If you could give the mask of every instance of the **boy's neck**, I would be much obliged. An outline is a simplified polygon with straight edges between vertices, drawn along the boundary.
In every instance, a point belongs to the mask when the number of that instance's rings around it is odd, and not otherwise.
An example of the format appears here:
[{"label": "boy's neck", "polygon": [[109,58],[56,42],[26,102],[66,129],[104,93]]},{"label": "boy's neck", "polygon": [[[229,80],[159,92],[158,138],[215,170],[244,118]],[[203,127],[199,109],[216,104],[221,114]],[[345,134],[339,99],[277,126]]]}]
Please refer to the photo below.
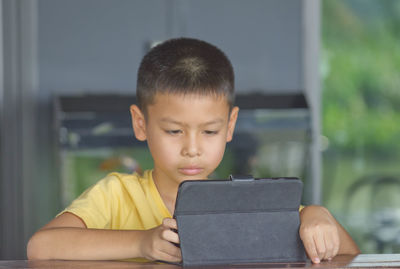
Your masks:
[{"label": "boy's neck", "polygon": [[175,205],[177,192],[178,190],[179,185],[174,182],[175,181],[167,180],[160,180],[160,175],[158,175],[153,169],[153,180],[160,195],[165,205],[171,214],[171,217],[174,213]]}]

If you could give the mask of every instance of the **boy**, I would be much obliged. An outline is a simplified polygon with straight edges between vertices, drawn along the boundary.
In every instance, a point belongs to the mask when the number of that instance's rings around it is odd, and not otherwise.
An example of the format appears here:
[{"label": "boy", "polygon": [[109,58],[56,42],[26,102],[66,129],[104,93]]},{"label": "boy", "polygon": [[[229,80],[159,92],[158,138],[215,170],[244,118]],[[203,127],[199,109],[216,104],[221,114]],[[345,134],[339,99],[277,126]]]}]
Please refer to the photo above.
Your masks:
[{"label": "boy", "polygon": [[[174,243],[179,243],[178,234],[172,230],[177,228],[176,222],[172,218],[178,186],[184,180],[207,178],[219,164],[222,159],[226,145],[232,138],[239,109],[233,106],[234,98],[234,73],[230,62],[222,51],[210,44],[196,39],[182,38],[167,41],[153,48],[143,59],[138,71],[137,92],[138,106],[131,105],[132,124],[136,138],[147,143],[154,161],[154,170],[145,171],[143,176],[136,174],[129,175],[116,173],[111,174],[86,191],[59,215],[33,235],[28,244],[27,253],[29,259],[69,259],[80,260],[144,258],[148,260],[161,260],[175,262],[182,260],[180,250]],[[316,263],[323,259],[330,259],[338,254],[354,254],[359,253],[357,246],[347,233],[325,208],[317,206],[304,207],[300,214],[301,221],[300,234],[309,257]]]}]

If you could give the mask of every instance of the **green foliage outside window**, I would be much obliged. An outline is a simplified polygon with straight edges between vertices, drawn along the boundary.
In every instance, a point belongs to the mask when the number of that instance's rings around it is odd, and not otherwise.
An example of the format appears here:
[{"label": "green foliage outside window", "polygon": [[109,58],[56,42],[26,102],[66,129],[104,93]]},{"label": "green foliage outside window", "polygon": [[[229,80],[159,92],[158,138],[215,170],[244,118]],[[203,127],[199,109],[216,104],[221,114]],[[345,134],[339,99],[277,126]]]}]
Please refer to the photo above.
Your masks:
[{"label": "green foliage outside window", "polygon": [[400,8],[400,1],[335,1],[323,1],[323,47],[322,58],[323,86],[323,132],[334,146],[343,150],[354,151],[363,148],[376,154],[391,155],[400,153]]},{"label": "green foliage outside window", "polygon": [[323,169],[323,203],[329,208],[355,239],[364,253],[388,253],[400,251],[400,186],[400,0],[323,0],[322,5],[322,55],[321,59],[323,123],[322,132],[324,136]]}]

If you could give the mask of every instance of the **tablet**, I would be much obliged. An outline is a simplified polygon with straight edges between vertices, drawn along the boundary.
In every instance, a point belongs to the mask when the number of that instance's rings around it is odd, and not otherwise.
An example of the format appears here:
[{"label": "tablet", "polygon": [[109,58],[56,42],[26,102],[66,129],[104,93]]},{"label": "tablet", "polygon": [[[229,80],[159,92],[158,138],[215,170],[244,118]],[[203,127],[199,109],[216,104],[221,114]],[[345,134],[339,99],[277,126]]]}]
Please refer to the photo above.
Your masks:
[{"label": "tablet", "polygon": [[281,262],[304,262],[306,257],[303,245],[299,235],[299,209],[302,192],[302,182],[296,178],[265,178],[255,179],[251,177],[232,177],[228,180],[192,180],[182,182],[179,187],[174,216],[177,222],[183,265],[245,264],[250,263]]}]

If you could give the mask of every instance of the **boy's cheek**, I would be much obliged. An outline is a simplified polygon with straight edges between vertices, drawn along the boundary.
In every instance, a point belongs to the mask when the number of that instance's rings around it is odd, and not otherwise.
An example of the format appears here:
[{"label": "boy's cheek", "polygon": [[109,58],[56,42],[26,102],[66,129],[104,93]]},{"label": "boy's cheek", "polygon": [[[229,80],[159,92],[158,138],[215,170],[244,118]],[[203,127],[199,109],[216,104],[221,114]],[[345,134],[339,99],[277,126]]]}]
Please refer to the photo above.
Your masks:
[{"label": "boy's cheek", "polygon": [[221,147],[221,146],[219,147],[215,147],[214,152],[213,150],[212,156],[209,156],[210,160],[212,160],[212,162],[215,167],[216,168],[222,160],[225,152],[225,146]]}]

